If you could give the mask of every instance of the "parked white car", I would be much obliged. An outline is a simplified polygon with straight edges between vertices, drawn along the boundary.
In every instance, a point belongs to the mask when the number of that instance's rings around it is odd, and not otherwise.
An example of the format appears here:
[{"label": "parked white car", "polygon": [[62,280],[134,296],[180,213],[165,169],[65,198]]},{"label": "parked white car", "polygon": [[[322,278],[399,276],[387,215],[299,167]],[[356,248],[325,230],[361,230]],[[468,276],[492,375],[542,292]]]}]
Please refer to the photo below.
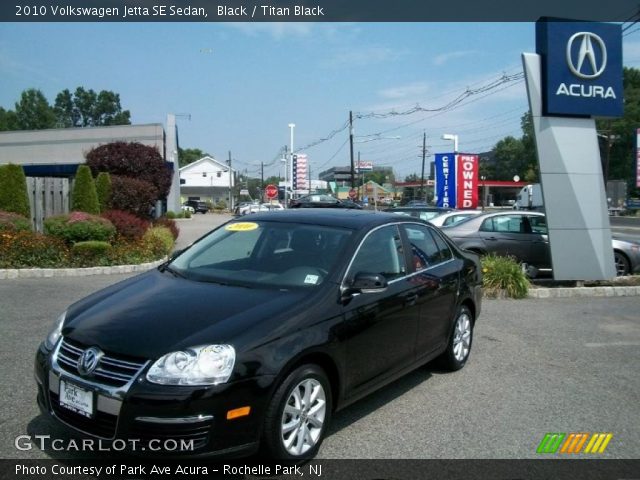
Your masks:
[{"label": "parked white car", "polygon": [[192,206],[188,205],[182,205],[181,208],[184,211],[188,212],[192,214],[195,214],[195,210]]},{"label": "parked white car", "polygon": [[456,225],[456,224],[476,215],[483,213],[481,210],[457,210],[445,213],[427,220],[432,224],[439,227]]}]

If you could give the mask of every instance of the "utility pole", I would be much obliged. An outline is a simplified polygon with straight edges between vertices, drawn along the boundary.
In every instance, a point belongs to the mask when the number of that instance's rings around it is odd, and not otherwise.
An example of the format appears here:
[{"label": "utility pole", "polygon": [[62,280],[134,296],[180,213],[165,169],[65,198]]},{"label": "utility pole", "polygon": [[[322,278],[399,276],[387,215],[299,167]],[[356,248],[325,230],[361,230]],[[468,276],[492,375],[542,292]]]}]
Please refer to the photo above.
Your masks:
[{"label": "utility pole", "polygon": [[233,182],[232,183],[233,178],[233,174],[231,165],[232,165],[231,151],[228,151],[228,161],[227,161],[229,168],[229,211],[233,213],[233,196],[232,192]]},{"label": "utility pole", "polygon": [[427,151],[426,138],[426,132],[423,133],[422,156],[422,160],[421,181],[421,185],[420,189],[426,203],[427,197],[425,187],[424,182],[425,184],[425,162],[428,150]]},{"label": "utility pole", "polygon": [[354,157],[354,139],[353,120],[352,111],[349,111],[350,138],[350,169],[351,189],[355,188],[355,180]]},{"label": "utility pole", "polygon": [[263,191],[264,189],[264,162],[261,161],[261,179],[260,190]]}]

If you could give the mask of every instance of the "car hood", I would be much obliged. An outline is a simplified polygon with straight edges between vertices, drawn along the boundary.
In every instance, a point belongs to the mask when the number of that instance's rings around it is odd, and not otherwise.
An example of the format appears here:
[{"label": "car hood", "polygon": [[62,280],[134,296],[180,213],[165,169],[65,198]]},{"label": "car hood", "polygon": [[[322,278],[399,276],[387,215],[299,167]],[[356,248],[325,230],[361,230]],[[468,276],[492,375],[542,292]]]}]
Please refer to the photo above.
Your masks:
[{"label": "car hood", "polygon": [[199,282],[174,277],[171,273],[155,270],[100,291],[80,301],[69,308],[62,334],[87,346],[95,345],[108,352],[147,358],[157,358],[169,352],[193,346],[211,343],[232,343],[234,339],[267,318],[272,322],[285,315],[294,316],[299,308],[303,307],[311,292],[303,290],[279,291],[276,296],[271,289],[252,289],[241,287]]}]

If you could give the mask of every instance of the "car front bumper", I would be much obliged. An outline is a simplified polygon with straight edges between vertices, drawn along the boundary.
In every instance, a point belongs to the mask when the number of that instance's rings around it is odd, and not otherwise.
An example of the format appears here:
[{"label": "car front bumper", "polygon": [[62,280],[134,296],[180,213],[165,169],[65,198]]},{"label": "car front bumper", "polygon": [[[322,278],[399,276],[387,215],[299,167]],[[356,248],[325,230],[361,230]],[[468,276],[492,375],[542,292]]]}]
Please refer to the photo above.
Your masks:
[{"label": "car front bumper", "polygon": [[[126,444],[127,453],[184,455],[205,454],[234,457],[243,454],[250,454],[258,448],[263,416],[275,380],[273,376],[254,377],[216,386],[171,386],[159,385],[148,382],[145,376],[148,366],[124,388],[114,388],[67,371],[56,362],[54,351],[49,351],[41,344],[35,358],[35,376],[38,387],[38,405],[43,413],[72,430],[107,443],[119,441],[118,445]],[[63,407],[60,402],[60,379],[93,393],[93,414],[88,417]],[[249,413],[235,418],[228,418],[228,413],[249,406]]]}]

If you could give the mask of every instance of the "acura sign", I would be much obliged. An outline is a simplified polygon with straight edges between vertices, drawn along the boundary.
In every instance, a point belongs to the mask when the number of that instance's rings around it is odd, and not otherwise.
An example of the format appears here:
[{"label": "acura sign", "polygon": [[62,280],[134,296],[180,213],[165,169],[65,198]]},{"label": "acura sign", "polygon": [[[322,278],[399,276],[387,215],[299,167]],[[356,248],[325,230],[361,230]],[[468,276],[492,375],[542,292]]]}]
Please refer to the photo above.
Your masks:
[{"label": "acura sign", "polygon": [[543,113],[548,116],[619,117],[623,112],[622,55],[621,26],[616,24],[566,21],[541,20],[536,23],[537,53],[542,57],[543,101]]}]

